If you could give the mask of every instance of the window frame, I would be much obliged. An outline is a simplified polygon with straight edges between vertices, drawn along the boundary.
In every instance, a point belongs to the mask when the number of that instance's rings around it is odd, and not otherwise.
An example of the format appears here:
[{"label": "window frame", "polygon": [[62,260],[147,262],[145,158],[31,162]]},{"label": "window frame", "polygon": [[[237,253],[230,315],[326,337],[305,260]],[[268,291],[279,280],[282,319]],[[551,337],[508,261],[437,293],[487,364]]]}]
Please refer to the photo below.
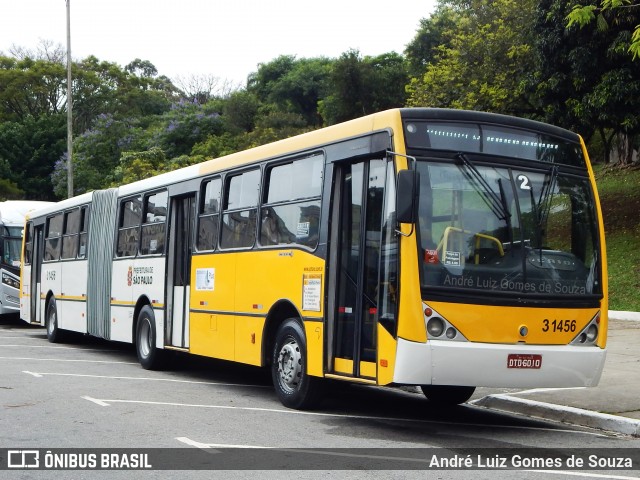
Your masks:
[{"label": "window frame", "polygon": [[[43,262],[55,262],[61,260],[62,237],[64,228],[64,211],[58,212],[47,217],[45,223],[44,249],[43,258]],[[59,216],[61,224],[60,227],[60,231],[55,235],[51,235],[51,221],[58,218]],[[50,252],[49,245],[51,240],[57,240],[58,244],[55,248],[55,258],[46,258]]]},{"label": "window frame", "polygon": [[[137,194],[119,199],[118,208],[118,218],[115,239],[114,259],[135,258],[138,254],[140,242],[140,227],[142,219],[142,208],[143,196],[142,192]],[[127,231],[137,232],[135,242],[136,244],[133,253],[128,255],[124,254],[120,254],[121,235]],[[131,202],[135,205],[136,200],[140,205],[140,212],[137,224],[128,224],[124,227],[125,211],[126,205]]]},{"label": "window frame", "polygon": [[[167,225],[169,198],[169,194],[167,189],[164,189],[142,194],[142,214],[140,220],[138,242],[137,255],[141,257],[162,256],[166,254],[167,244]],[[145,227],[150,227],[152,226],[162,226],[162,246],[161,251],[152,253],[143,253],[143,247],[145,235]],[[151,222],[147,221],[147,215],[149,215],[149,199],[161,194],[165,194],[165,202],[164,206],[165,210],[164,220],[156,221],[155,218],[163,216],[154,214],[154,218]]]},{"label": "window frame", "polygon": [[[258,245],[263,248],[281,248],[285,245],[287,248],[298,247],[307,250],[314,251],[318,248],[321,223],[322,200],[324,179],[324,169],[326,161],[326,156],[324,151],[308,152],[303,156],[298,156],[271,162],[265,165],[263,173],[263,182],[260,200],[260,208],[258,219],[260,227],[257,237]],[[266,219],[267,212],[279,207],[289,207],[309,203],[317,203],[318,208],[317,231],[315,237],[315,244],[311,246],[297,241],[298,237],[292,242],[265,242],[263,238],[263,224]],[[316,195],[284,199],[278,198],[276,201],[268,202],[271,183],[271,176],[274,170],[285,165],[293,165],[298,162],[302,163],[307,162],[311,165],[314,158],[318,158],[320,162],[320,184]],[[312,179],[313,171],[309,178]]]},{"label": "window frame", "polygon": [[[251,250],[256,246],[258,234],[257,224],[258,220],[258,214],[260,207],[260,199],[263,176],[263,169],[261,165],[256,165],[248,168],[227,173],[223,179],[221,219],[219,230],[218,246],[220,250],[228,251],[233,250]],[[235,214],[241,214],[244,212],[249,212],[249,217],[246,223],[248,227],[253,222],[253,238],[250,244],[229,246],[223,245],[226,239],[225,230],[225,219]],[[231,181],[235,178],[254,173],[258,173],[256,189],[255,205],[241,205],[235,208],[229,208],[228,204],[230,195],[233,192],[231,188]],[[240,188],[240,200],[243,197],[244,189]],[[252,222],[251,213],[253,210],[254,216]]]},{"label": "window frame", "polygon": [[[199,190],[197,218],[198,223],[197,225],[195,243],[195,252],[211,252],[219,250],[220,234],[220,220],[222,213],[222,202],[224,191],[224,180],[221,175],[216,175],[216,176],[205,178],[201,183]],[[210,219],[215,217],[215,234],[214,243],[211,248],[201,248],[200,241],[200,230],[203,219]],[[217,211],[213,213],[204,213],[204,203],[207,198],[206,195],[206,187],[216,181],[220,181],[220,186],[218,199]]]}]

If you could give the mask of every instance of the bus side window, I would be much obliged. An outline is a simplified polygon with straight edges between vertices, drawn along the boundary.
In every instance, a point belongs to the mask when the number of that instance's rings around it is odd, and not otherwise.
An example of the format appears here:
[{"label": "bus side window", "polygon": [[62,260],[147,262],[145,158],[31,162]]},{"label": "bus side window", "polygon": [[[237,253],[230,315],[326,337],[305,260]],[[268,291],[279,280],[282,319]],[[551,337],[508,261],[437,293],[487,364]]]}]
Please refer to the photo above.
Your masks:
[{"label": "bus side window", "polygon": [[87,252],[87,240],[88,216],[88,208],[82,206],[80,216],[80,230],[79,241],[78,258],[86,258]]},{"label": "bus side window", "polygon": [[144,202],[144,223],[141,228],[141,241],[140,254],[145,255],[164,254],[165,230],[168,194],[166,191],[146,196]]},{"label": "bus side window", "polygon": [[62,245],[62,250],[61,259],[75,259],[77,255],[78,245],[78,235],[80,227],[80,209],[75,209],[65,213],[64,230]]},{"label": "bus side window", "polygon": [[324,164],[324,157],[321,153],[289,163],[277,165],[267,170],[266,179],[266,185],[261,212],[260,245],[278,245],[297,244],[314,249],[317,245],[319,234],[320,210],[320,198],[322,179],[322,168]]},{"label": "bus side window", "polygon": [[222,183],[221,178],[214,178],[204,183],[201,190],[201,196],[199,209],[197,245],[196,246],[199,251],[212,251],[217,247],[218,239],[219,216],[220,210],[220,202]]},{"label": "bus side window", "polygon": [[124,201],[120,204],[120,214],[116,253],[117,257],[135,256],[137,253],[140,226],[142,214],[142,200],[140,196],[136,198]]},{"label": "bus side window", "polygon": [[60,213],[48,219],[47,220],[44,261],[56,261],[60,259],[60,251],[62,231],[63,221],[63,214]]},{"label": "bus side window", "polygon": [[224,206],[222,237],[220,244],[221,248],[249,248],[254,245],[256,236],[256,220],[260,178],[260,170],[256,169],[231,177],[227,182],[226,196]]},{"label": "bus side window", "polygon": [[25,265],[31,265],[32,261],[33,245],[33,223],[29,222],[26,229],[25,234],[24,261]]}]

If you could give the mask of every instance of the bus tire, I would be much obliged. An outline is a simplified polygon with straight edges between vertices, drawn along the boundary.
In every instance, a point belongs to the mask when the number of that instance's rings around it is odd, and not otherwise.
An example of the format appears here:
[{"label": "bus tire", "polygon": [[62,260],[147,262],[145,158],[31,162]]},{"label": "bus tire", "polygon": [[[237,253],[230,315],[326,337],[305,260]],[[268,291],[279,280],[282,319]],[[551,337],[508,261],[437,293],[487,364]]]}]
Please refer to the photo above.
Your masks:
[{"label": "bus tire", "polygon": [[475,390],[475,387],[467,386],[432,385],[422,385],[421,390],[430,402],[440,406],[452,406],[464,403],[472,396]]},{"label": "bus tire", "polygon": [[151,370],[157,370],[163,367],[164,351],[156,348],[156,334],[155,317],[152,308],[145,304],[138,315],[138,319],[136,327],[136,333],[135,342],[137,355],[139,362],[144,369]]},{"label": "bus tire", "polygon": [[277,332],[273,350],[271,366],[272,379],[278,398],[284,406],[294,409],[307,409],[316,405],[319,400],[322,379],[310,376],[306,373],[307,361],[306,341],[302,325],[294,317],[282,322]]},{"label": "bus tire", "polygon": [[52,343],[60,343],[63,339],[63,333],[60,329],[58,323],[57,307],[55,297],[52,296],[49,301],[47,305],[46,314],[46,332],[48,341]]}]

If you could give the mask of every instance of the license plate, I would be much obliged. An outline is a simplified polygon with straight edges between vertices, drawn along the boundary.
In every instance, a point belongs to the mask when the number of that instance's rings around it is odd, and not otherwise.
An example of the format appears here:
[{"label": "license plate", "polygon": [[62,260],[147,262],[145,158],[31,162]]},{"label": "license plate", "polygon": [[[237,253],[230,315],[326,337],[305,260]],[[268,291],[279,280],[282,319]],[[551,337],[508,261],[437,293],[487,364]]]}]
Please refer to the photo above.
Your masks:
[{"label": "license plate", "polygon": [[538,354],[509,354],[507,360],[507,368],[534,369],[540,369],[542,362],[542,355]]}]

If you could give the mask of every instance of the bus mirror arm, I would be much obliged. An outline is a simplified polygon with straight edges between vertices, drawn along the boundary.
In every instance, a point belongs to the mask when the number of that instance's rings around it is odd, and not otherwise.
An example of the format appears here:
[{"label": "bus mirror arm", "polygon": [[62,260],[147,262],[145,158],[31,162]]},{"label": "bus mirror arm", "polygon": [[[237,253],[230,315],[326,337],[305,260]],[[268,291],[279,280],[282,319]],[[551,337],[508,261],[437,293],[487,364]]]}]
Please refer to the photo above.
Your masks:
[{"label": "bus mirror arm", "polygon": [[[398,173],[396,196],[396,219],[398,224],[407,223],[412,224],[412,230],[408,235],[412,235],[415,222],[418,191],[419,186],[418,177],[418,172],[415,170],[403,170]],[[405,235],[398,230],[397,230],[398,234]]]}]

